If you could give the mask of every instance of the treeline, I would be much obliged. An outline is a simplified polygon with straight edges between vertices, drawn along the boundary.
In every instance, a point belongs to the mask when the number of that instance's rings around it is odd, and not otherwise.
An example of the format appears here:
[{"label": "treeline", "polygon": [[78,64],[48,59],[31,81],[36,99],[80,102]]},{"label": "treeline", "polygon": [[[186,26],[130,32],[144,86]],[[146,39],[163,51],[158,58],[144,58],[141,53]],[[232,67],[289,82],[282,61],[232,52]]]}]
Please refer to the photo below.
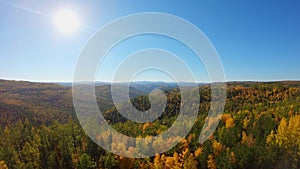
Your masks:
[{"label": "treeline", "polygon": [[[14,123],[6,123],[0,131],[0,168],[78,168],[190,168],[207,168],[212,169],[225,168],[300,168],[300,87],[300,82],[280,82],[260,83],[249,82],[245,83],[229,83],[225,110],[217,129],[209,139],[202,144],[198,144],[198,138],[209,108],[210,100],[210,86],[201,86],[199,91],[201,97],[199,115],[190,133],[175,147],[165,153],[140,159],[126,158],[114,155],[105,151],[94,143],[87,137],[77,121],[69,117],[64,123],[56,121],[49,124],[41,123],[35,123],[25,118]],[[168,104],[162,116],[157,120],[151,123],[140,124],[116,118],[120,116],[114,107],[104,113],[110,116],[111,124],[117,131],[135,137],[146,137],[162,133],[172,125],[176,118],[179,110],[180,94],[178,88],[165,91],[168,96]],[[142,96],[131,100],[132,104],[141,111],[150,108],[148,97]],[[124,141],[117,144],[111,144],[112,149],[117,150],[121,147],[125,147],[128,152],[136,150]]]}]

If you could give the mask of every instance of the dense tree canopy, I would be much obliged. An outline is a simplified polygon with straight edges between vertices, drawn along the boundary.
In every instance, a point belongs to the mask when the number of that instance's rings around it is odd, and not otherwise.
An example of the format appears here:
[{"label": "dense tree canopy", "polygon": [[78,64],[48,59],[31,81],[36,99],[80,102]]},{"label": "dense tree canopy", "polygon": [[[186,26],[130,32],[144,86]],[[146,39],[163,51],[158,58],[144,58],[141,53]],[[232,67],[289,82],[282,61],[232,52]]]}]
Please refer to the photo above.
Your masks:
[{"label": "dense tree canopy", "polygon": [[[186,168],[190,169],[199,168],[207,168],[211,169],[226,168],[300,168],[300,82],[271,82],[267,83],[249,82],[234,82],[228,83],[226,106],[218,127],[212,136],[202,144],[198,144],[198,137],[209,109],[210,99],[210,88],[208,84],[199,87],[200,96],[199,113],[193,128],[186,138],[183,138],[179,144],[165,153],[139,159],[121,157],[107,152],[97,145],[86,135],[76,119],[72,106],[70,88],[58,86],[53,84],[40,84],[20,82],[0,81],[0,120],[1,124],[0,137],[0,169],[11,168],[78,168]],[[109,102],[109,91],[107,86],[98,90],[98,101],[106,100],[102,104],[105,117],[110,120],[110,124],[118,131],[134,137],[148,137],[162,133],[173,124],[179,112],[181,98],[179,89],[175,88],[164,90],[167,96],[168,102],[165,110],[160,118],[150,123],[134,123],[123,118],[112,105],[111,100]],[[132,146],[139,143],[124,142],[119,144],[111,144],[111,135],[103,133],[97,139],[105,141],[115,150],[124,149],[129,152],[139,152]],[[148,96],[137,96],[130,101],[137,109],[146,110],[151,107]]]}]

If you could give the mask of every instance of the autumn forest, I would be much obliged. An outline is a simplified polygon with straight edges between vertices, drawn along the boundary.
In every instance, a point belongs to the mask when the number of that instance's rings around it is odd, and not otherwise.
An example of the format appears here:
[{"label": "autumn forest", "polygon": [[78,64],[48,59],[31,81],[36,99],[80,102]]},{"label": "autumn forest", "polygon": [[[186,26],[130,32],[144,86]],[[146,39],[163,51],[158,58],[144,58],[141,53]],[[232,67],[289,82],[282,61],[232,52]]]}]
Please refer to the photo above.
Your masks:
[{"label": "autumn forest", "polygon": [[[199,135],[210,108],[211,94],[211,88],[209,84],[199,84],[198,88],[200,96],[199,110],[197,118],[190,133],[175,147],[162,154],[157,154],[151,157],[139,158],[127,158],[110,153],[101,148],[88,137],[78,122],[72,100],[72,90],[71,86],[48,83],[37,83],[17,81],[0,80],[0,169],[14,168],[19,169],[32,169],[41,168],[45,169],[60,168],[68,169],[137,168],[169,169],[174,168],[199,169],[234,169],[243,168],[247,169],[274,168],[300,168],[300,81],[262,82],[227,82],[227,96],[225,109],[217,129],[210,138],[201,145],[198,140]],[[180,92],[178,86],[169,85],[154,86],[150,84],[143,86],[131,86],[130,91],[130,101],[138,110],[147,110],[150,106],[148,93],[153,88],[158,87],[163,90],[167,97],[168,102],[164,111],[158,119],[150,123],[135,123],[124,118],[115,108],[111,97],[109,84],[96,85],[97,102],[105,118],[113,128],[122,133],[134,137],[147,137],[160,134],[171,126],[179,114]],[[137,143],[125,143],[108,145],[113,149],[117,150],[124,146],[127,151],[138,152],[131,145]],[[112,136],[103,134],[107,139]],[[125,86],[120,85],[120,89]]]}]

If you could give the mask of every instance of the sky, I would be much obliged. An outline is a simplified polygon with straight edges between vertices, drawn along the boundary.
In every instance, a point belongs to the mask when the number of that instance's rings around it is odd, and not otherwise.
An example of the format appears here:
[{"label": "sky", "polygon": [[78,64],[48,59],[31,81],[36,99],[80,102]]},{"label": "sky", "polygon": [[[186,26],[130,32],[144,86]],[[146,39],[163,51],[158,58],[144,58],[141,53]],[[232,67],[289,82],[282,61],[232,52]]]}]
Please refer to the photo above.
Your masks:
[{"label": "sky", "polygon": [[[73,80],[74,70],[82,50],[89,39],[101,28],[112,21],[124,16],[144,12],[160,12],[175,15],[190,22],[200,29],[209,39],[218,53],[224,68],[227,81],[257,81],[300,80],[300,1],[295,0],[279,1],[264,1],[260,0],[244,1],[237,0],[219,1],[214,0],[192,1],[167,0],[161,1],[131,0],[132,1],[114,0],[107,1],[101,0],[63,0],[46,0],[42,1],[34,0],[0,0],[0,79],[21,80],[45,82],[69,82]],[[131,38],[115,47],[105,58],[99,67],[94,80],[111,81],[118,66],[122,60],[135,51],[147,48],[161,48],[177,55],[187,64],[195,75],[198,82],[210,82],[209,77],[202,63],[194,60],[196,56],[186,47],[173,39],[154,35],[145,35]],[[77,16],[80,23],[78,28],[71,33],[65,33],[59,30],[55,24],[54,15],[66,9],[72,10]],[[136,74],[135,80],[168,81],[173,81],[168,75],[156,70],[150,70]],[[186,81],[183,77],[180,81]]]}]

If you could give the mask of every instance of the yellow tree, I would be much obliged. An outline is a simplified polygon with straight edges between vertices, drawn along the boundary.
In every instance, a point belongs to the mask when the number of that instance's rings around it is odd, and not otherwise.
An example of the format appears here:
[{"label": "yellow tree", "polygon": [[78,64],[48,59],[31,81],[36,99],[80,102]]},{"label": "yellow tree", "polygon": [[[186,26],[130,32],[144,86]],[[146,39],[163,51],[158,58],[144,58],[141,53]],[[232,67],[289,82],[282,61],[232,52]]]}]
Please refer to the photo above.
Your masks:
[{"label": "yellow tree", "polygon": [[232,118],[228,118],[230,119],[227,119],[225,124],[226,128],[230,128],[234,127],[234,119]]},{"label": "yellow tree", "polygon": [[213,155],[210,155],[209,154],[207,163],[208,167],[207,165],[208,169],[217,169],[217,166],[215,161]]},{"label": "yellow tree", "polygon": [[182,165],[181,160],[177,152],[176,151],[173,155],[173,157],[166,157],[165,166],[167,169],[178,169],[182,168]]},{"label": "yellow tree", "polygon": [[296,168],[300,167],[300,166],[297,166],[299,162],[300,156],[300,115],[295,115],[297,116],[291,116],[289,120],[285,118],[283,118],[280,122],[280,123],[276,132],[272,131],[270,135],[267,138],[266,142],[269,144],[277,145],[278,146],[286,151],[285,157],[284,157],[288,162],[291,167]]},{"label": "yellow tree", "polygon": [[8,169],[7,165],[6,165],[5,161],[0,161],[0,169]]},{"label": "yellow tree", "polygon": [[152,168],[157,169],[163,169],[164,167],[164,155],[160,156],[159,154],[156,154],[153,162],[154,163]]},{"label": "yellow tree", "polygon": [[225,146],[215,140],[214,140],[212,144],[213,150],[214,148],[214,153],[216,156],[220,154],[225,148]]}]

